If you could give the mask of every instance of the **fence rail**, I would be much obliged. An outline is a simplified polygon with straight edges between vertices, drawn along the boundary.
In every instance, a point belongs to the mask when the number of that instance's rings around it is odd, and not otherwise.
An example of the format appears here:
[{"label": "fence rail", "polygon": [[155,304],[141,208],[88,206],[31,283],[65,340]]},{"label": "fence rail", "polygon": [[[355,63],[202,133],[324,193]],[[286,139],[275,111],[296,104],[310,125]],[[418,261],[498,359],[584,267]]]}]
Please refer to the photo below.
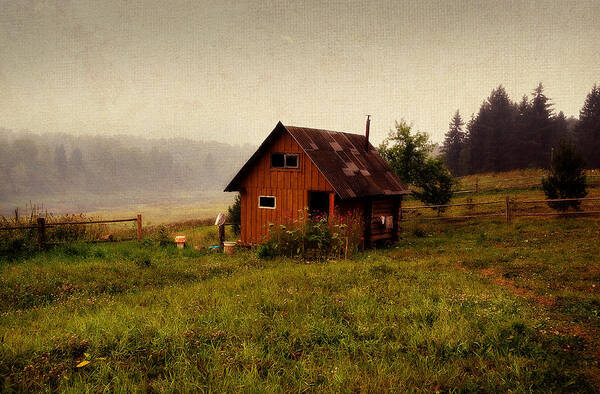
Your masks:
[{"label": "fence rail", "polygon": [[71,222],[46,222],[46,218],[42,217],[37,218],[37,225],[0,227],[0,231],[35,229],[37,230],[37,236],[38,246],[42,249],[50,244],[46,241],[46,229],[62,226],[79,225],[102,224],[129,222],[137,222],[137,240],[141,241],[143,237],[142,224],[142,216],[140,213],[134,218],[100,220]]},{"label": "fence rail", "polygon": [[[577,198],[551,199],[517,200],[506,196],[504,200],[436,205],[429,205],[400,207],[399,217],[401,222],[435,221],[436,220],[461,220],[481,218],[504,217],[508,223],[515,217],[557,216],[584,215],[595,215],[600,214],[600,210],[596,208],[589,210],[583,210],[556,212],[531,212],[527,211],[521,212],[518,211],[519,206],[523,207],[527,205],[557,203],[578,201],[583,202],[588,201],[600,201],[600,197]],[[458,207],[467,207],[470,209],[477,206],[490,206],[493,205],[500,205],[499,210],[495,210],[479,213],[468,212],[467,214],[442,216],[441,212],[447,208]],[[428,210],[437,211],[437,216],[421,216],[407,219],[406,214],[411,213],[415,213],[420,210]]]}]

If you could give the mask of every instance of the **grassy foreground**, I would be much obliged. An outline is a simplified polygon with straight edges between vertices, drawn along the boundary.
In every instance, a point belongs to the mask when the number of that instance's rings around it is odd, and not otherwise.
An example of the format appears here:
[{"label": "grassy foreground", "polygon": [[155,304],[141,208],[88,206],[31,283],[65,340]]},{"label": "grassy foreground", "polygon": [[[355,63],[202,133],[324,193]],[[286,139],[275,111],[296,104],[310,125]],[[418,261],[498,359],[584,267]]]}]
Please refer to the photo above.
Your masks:
[{"label": "grassy foreground", "polygon": [[600,220],[580,218],[521,222],[484,221],[462,225],[440,224],[406,230],[397,247],[363,253],[352,260],[311,263],[286,259],[269,261],[259,260],[250,252],[238,253],[235,257],[158,246],[152,242],[63,246],[46,253],[24,256],[0,263],[0,389],[7,390],[112,391],[378,391],[412,389],[419,391],[451,390],[520,391],[596,391],[600,386],[598,331],[600,327]]}]

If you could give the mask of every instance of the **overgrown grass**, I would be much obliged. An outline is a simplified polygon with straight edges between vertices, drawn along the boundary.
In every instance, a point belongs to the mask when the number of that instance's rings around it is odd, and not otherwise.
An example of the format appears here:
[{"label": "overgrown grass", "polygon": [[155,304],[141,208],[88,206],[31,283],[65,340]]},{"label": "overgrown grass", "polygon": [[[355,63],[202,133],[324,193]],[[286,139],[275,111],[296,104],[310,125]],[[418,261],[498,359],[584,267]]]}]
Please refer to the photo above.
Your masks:
[{"label": "overgrown grass", "polygon": [[490,221],[457,225],[438,224],[405,230],[398,247],[362,253],[352,260],[309,263],[289,259],[261,260],[251,251],[241,251],[232,257],[190,249],[163,248],[154,242],[64,246],[0,264],[0,383],[3,390],[114,391],[377,391],[412,389],[424,391],[448,390],[471,391],[593,391],[598,388],[598,317],[600,253],[595,245],[599,236],[598,219],[554,219],[545,221],[506,223]]},{"label": "overgrown grass", "polygon": [[[541,181],[542,177],[547,176],[547,171],[542,169],[537,169],[525,169],[503,172],[487,173],[470,175],[459,178],[459,190],[474,190],[477,182],[481,190],[494,190],[528,188],[541,188]],[[588,184],[598,188],[600,181],[600,170],[596,169],[586,171]]]}]

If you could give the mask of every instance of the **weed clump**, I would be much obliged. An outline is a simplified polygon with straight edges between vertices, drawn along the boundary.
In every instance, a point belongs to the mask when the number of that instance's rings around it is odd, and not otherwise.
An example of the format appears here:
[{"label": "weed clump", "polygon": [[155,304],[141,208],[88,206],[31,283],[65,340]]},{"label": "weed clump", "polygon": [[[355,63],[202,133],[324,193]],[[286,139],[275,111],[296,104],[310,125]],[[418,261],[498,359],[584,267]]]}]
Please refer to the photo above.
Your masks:
[{"label": "weed clump", "polygon": [[334,217],[332,221],[325,215],[314,216],[302,215],[297,220],[290,220],[282,224],[270,224],[266,241],[261,244],[257,251],[258,258],[269,259],[279,256],[296,257],[307,259],[339,258],[346,255],[351,256],[360,248],[362,241],[362,223],[356,213],[350,212],[345,216]]},{"label": "weed clump", "polygon": [[262,259],[269,260],[274,258],[279,255],[279,253],[276,249],[274,244],[270,242],[266,242],[262,244],[257,248],[257,256]]},{"label": "weed clump", "polygon": [[427,236],[427,232],[422,228],[420,227],[416,227],[413,231],[413,235],[418,238],[423,238]]},{"label": "weed clump", "polygon": [[141,268],[147,268],[152,266],[152,260],[151,256],[148,252],[144,251],[140,251],[138,252],[133,254],[131,258],[135,265]]},{"label": "weed clump", "polygon": [[152,264],[151,258],[148,256],[140,256],[135,259],[135,263],[138,267],[145,268],[150,267]]},{"label": "weed clump", "polygon": [[162,225],[160,226],[159,226],[156,232],[155,237],[156,242],[158,242],[160,246],[167,246],[171,244],[171,238],[168,230],[166,226]]}]

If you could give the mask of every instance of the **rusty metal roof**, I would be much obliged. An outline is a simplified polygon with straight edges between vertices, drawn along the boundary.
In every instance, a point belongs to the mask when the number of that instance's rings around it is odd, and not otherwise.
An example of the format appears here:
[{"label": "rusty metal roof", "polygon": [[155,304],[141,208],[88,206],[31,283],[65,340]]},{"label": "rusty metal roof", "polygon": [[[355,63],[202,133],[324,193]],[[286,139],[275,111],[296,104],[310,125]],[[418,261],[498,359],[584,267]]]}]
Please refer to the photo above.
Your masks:
[{"label": "rusty metal roof", "polygon": [[280,121],[273,131],[228,185],[224,191],[237,191],[242,179],[269,144],[279,135],[287,131],[298,143],[307,155],[323,175],[341,199],[354,198],[368,196],[406,194],[410,192],[396,176],[370,143],[368,151],[365,151],[365,135],[301,127],[284,126]]}]

